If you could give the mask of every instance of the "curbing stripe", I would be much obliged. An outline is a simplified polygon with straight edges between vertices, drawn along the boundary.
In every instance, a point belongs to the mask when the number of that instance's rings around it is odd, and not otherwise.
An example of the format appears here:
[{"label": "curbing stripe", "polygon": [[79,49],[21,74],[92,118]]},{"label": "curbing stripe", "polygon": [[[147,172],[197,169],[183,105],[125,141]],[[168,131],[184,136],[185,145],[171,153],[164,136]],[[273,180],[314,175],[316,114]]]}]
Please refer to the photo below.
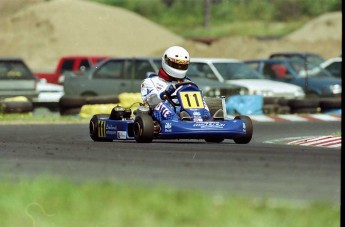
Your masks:
[{"label": "curbing stripe", "polygon": [[341,137],[339,137],[330,135],[328,136],[314,137],[296,140],[292,141],[286,144],[292,145],[311,146],[319,146],[333,148],[341,147],[341,141],[342,141]]},{"label": "curbing stripe", "polygon": [[[251,121],[260,122],[278,122],[287,121],[297,122],[318,121],[341,121],[341,119],[342,119],[340,115],[336,115],[318,114],[303,115],[289,114],[286,114],[282,115],[274,115],[270,116],[266,115],[247,115],[253,120]],[[232,119],[236,116],[233,115],[227,115],[227,118]]]},{"label": "curbing stripe", "polygon": [[335,115],[336,116],[331,115],[321,114],[313,114],[312,117],[318,119],[318,120],[327,121],[337,121],[341,120],[341,116]]}]

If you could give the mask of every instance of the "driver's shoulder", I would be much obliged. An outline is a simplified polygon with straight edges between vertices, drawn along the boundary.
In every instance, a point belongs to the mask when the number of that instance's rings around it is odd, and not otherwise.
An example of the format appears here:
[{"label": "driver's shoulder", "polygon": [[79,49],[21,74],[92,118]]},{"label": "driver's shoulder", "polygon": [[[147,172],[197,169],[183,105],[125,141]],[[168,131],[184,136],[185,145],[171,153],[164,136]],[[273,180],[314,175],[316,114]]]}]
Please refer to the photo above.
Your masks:
[{"label": "driver's shoulder", "polygon": [[149,79],[154,78],[159,76],[155,73],[151,73],[145,78]]}]

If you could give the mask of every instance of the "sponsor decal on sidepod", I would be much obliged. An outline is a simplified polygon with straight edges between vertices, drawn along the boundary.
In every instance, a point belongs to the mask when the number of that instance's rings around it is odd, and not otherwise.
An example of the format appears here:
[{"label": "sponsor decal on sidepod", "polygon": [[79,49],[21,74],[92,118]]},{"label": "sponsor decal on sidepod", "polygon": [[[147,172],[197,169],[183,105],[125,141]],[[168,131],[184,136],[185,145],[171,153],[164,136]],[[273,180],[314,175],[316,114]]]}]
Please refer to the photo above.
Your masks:
[{"label": "sponsor decal on sidepod", "polygon": [[206,128],[224,128],[225,124],[218,122],[201,122],[193,124],[193,127]]}]

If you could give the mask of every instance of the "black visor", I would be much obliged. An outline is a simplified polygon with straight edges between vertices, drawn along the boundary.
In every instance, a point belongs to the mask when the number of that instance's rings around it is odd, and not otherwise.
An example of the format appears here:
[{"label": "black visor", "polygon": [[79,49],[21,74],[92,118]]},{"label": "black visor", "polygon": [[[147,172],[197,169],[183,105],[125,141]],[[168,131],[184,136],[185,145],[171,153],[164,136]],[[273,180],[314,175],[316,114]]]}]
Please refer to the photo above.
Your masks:
[{"label": "black visor", "polygon": [[165,55],[165,63],[171,67],[179,70],[187,70],[189,65],[189,60],[182,60],[170,58]]}]

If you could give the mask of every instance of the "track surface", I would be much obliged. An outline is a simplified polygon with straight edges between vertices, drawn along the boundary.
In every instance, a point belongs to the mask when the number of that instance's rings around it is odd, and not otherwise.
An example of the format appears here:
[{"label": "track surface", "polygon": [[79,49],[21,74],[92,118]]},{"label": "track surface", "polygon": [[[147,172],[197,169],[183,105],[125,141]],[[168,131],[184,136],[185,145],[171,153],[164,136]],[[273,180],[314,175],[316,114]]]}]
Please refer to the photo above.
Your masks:
[{"label": "track surface", "polygon": [[[130,141],[119,141],[108,143],[97,143],[92,141],[88,134],[88,124],[14,125],[0,125],[0,179],[20,179],[48,174],[79,181],[94,180],[107,180],[137,184],[160,185],[191,189],[195,188],[214,193],[227,193],[239,195],[251,195],[255,197],[274,198],[302,201],[328,201],[340,204],[340,182],[341,148],[308,147],[285,145],[289,138],[300,136],[314,136],[327,135],[336,131],[340,131],[340,122],[297,122],[263,123],[254,122],[254,135],[251,143],[244,145],[235,144],[231,139],[219,144],[208,144],[201,140],[165,141],[155,141],[149,144],[140,144]],[[273,140],[276,143],[266,143]]]}]

